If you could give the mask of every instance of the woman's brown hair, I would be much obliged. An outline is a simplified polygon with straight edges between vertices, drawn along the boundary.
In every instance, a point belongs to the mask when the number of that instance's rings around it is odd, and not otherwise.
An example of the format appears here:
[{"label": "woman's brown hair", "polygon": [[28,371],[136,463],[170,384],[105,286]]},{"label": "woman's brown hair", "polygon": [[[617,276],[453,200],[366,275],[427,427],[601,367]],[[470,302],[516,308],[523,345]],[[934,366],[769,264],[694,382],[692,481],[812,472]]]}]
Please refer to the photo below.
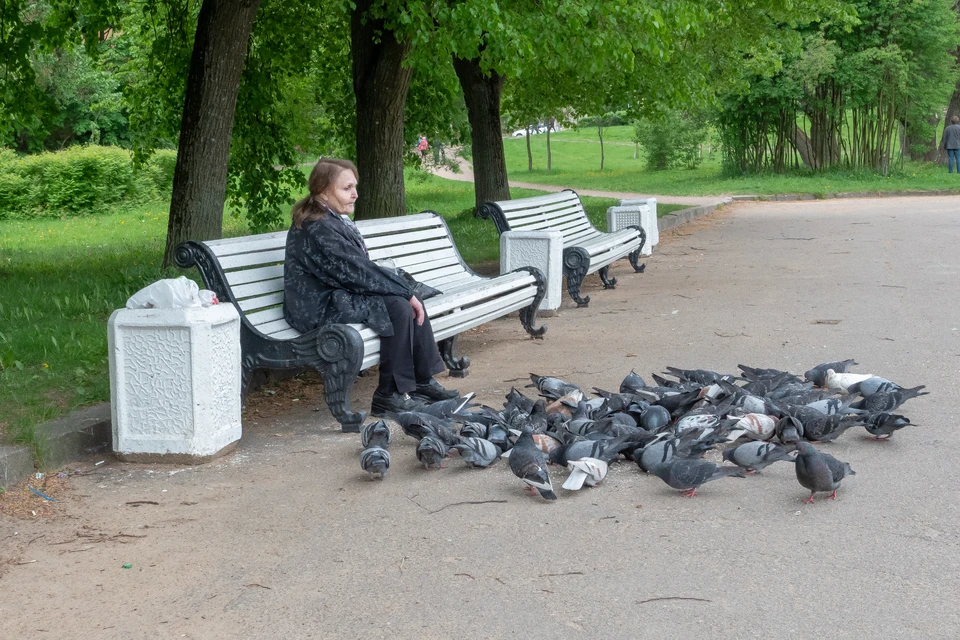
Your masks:
[{"label": "woman's brown hair", "polygon": [[297,202],[292,209],[292,221],[295,228],[300,228],[304,222],[308,222],[318,219],[329,210],[319,202],[319,195],[324,192],[343,171],[350,170],[358,180],[358,172],[356,166],[349,160],[334,158],[321,158],[313,169],[308,181],[309,195]]}]

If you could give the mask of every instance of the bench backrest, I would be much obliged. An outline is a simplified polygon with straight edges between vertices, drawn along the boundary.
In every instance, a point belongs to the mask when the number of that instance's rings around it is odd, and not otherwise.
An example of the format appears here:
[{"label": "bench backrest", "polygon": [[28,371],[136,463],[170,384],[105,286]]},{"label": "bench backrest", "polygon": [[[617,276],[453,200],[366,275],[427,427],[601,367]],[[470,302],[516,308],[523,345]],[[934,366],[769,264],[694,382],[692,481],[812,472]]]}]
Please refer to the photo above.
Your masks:
[{"label": "bench backrest", "polygon": [[[204,243],[217,258],[233,297],[251,325],[265,335],[280,339],[299,335],[285,322],[282,308],[284,287],[283,268],[287,230],[250,236],[210,241]],[[357,222],[373,260],[392,259],[397,267],[405,269],[418,280],[442,291],[446,291],[480,278],[465,266],[454,244],[448,226],[438,214],[429,211],[414,215]],[[218,291],[222,296],[228,292]]]},{"label": "bench backrest", "polygon": [[566,190],[558,193],[506,201],[484,203],[478,211],[479,216],[493,219],[500,234],[508,230],[519,231],[534,231],[541,230],[560,231],[563,235],[563,246],[570,247],[601,234],[589,220],[577,193],[571,190]]}]

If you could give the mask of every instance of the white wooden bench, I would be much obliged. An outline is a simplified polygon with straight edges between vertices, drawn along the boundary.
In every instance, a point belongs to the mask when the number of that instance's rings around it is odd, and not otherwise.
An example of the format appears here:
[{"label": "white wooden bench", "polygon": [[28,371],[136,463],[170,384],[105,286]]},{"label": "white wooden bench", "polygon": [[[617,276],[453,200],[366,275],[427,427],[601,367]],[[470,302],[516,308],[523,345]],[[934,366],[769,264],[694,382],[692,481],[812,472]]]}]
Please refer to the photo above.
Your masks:
[{"label": "white wooden bench", "polygon": [[487,202],[480,206],[477,213],[481,218],[493,220],[500,234],[509,231],[560,231],[563,235],[563,274],[567,279],[568,293],[578,306],[587,306],[591,297],[580,297],[580,289],[585,276],[597,271],[606,289],[613,289],[617,279],[609,277],[608,270],[611,263],[626,255],[636,272],[642,272],[645,265],[638,264],[638,259],[646,239],[645,231],[637,224],[613,232],[605,233],[595,228],[588,218],[578,195],[570,189],[554,194],[496,202]]},{"label": "white wooden bench", "polygon": [[[207,287],[216,292],[220,300],[232,302],[241,313],[242,387],[246,395],[251,373],[257,369],[284,369],[313,367],[323,376],[328,407],[346,431],[358,430],[367,413],[350,411],[350,392],[359,372],[379,363],[380,338],[364,324],[331,324],[302,335],[287,324],[283,312],[283,266],[287,231],[203,242],[191,241],[179,245],[174,258],[181,268],[197,266]],[[445,221],[433,211],[414,215],[357,222],[373,261],[389,259],[423,283],[442,291],[424,303],[442,356],[452,376],[466,376],[469,358],[455,356],[454,345],[457,334],[517,310],[522,324],[529,334],[539,339],[547,328],[535,328],[536,314],[545,290],[544,276],[532,266],[490,278],[477,275],[462,260]]]}]

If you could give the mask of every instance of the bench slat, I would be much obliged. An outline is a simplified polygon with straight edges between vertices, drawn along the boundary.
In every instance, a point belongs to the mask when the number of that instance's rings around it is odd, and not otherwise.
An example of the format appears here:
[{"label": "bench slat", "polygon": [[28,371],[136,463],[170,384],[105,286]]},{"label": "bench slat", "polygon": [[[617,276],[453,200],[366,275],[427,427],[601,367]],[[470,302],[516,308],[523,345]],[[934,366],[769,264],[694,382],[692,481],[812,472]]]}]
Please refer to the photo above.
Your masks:
[{"label": "bench slat", "polygon": [[401,233],[397,233],[386,235],[378,235],[370,237],[364,235],[364,242],[370,252],[373,253],[375,249],[388,246],[397,245],[414,245],[424,240],[440,238],[446,238],[447,234],[446,229],[439,227],[431,227],[431,228]]},{"label": "bench slat", "polygon": [[214,251],[220,260],[228,256],[241,255],[249,253],[254,253],[279,249],[284,249],[286,242],[286,232],[281,232],[278,234],[274,233],[270,234],[262,234],[250,237],[247,242],[238,242],[224,246],[220,246],[214,247]]},{"label": "bench slat", "polygon": [[219,258],[220,265],[225,270],[240,267],[250,267],[258,265],[283,264],[285,253],[285,248],[280,248],[275,250],[256,252],[258,253],[245,253]]},{"label": "bench slat", "polygon": [[254,327],[258,327],[261,325],[272,321],[284,317],[283,306],[279,307],[275,307],[264,310],[245,314],[245,315],[248,320]]},{"label": "bench slat", "polygon": [[496,203],[504,213],[514,210],[566,202],[579,202],[579,197],[575,192],[569,191],[565,191],[557,193],[499,202]]},{"label": "bench slat", "polygon": [[476,276],[465,271],[457,273],[431,281],[430,286],[445,292],[452,286],[458,286],[465,283],[470,283],[483,280],[481,276]]},{"label": "bench slat", "polygon": [[581,218],[572,220],[566,220],[558,223],[554,221],[547,220],[532,224],[522,228],[513,230],[534,231],[540,230],[559,231],[563,234],[565,240],[567,236],[584,230],[595,231],[588,221]]},{"label": "bench slat", "polygon": [[431,319],[431,324],[436,334],[454,325],[459,326],[469,325],[476,326],[482,323],[481,319],[492,313],[495,317],[501,315],[504,309],[516,304],[518,308],[530,303],[535,295],[535,291],[523,289],[472,307],[435,319]]},{"label": "bench slat", "polygon": [[531,300],[519,300],[506,307],[493,309],[487,313],[477,315],[461,323],[454,323],[435,331],[435,336],[437,340],[441,340],[447,337],[461,333],[487,323],[498,319],[510,313],[528,306],[531,302]]},{"label": "bench slat", "polygon": [[281,231],[270,233],[208,241],[204,242],[218,258],[224,256],[253,251],[260,249],[250,247],[272,248],[272,246],[280,248],[285,246],[287,231]]},{"label": "bench slat", "polygon": [[457,264],[440,267],[424,271],[410,272],[418,281],[432,285],[433,282],[438,282],[444,280],[450,276],[465,273],[463,268],[459,263]]},{"label": "bench slat", "polygon": [[528,289],[535,279],[527,273],[528,278],[526,282],[522,279],[511,279],[499,282],[487,283],[468,288],[459,292],[436,297],[426,301],[426,307],[432,323],[435,316],[448,312],[459,307],[471,306],[477,303],[513,290]]},{"label": "bench slat", "polygon": [[576,203],[563,203],[563,204],[534,207],[515,211],[506,217],[511,224],[523,224],[525,220],[557,218],[573,214],[583,215],[584,211],[580,205]]},{"label": "bench slat", "polygon": [[[461,280],[461,281],[448,284],[443,291],[445,295],[455,294],[473,287],[478,282],[490,281],[489,279],[479,276],[475,276],[471,274],[466,274],[470,277]],[[527,281],[533,278],[527,271],[516,271],[501,275],[496,277],[498,282],[504,282],[522,280]]]},{"label": "bench slat", "polygon": [[434,270],[446,267],[452,267],[461,272],[465,270],[459,259],[455,256],[450,256],[442,259],[427,261],[428,262],[417,263],[402,267],[409,273],[419,278],[418,274],[430,272]]},{"label": "bench slat", "polygon": [[261,309],[269,307],[283,303],[283,292],[279,292],[238,301],[239,306],[245,312],[252,310]]},{"label": "bench slat", "polygon": [[284,290],[284,281],[283,277],[264,280],[248,284],[240,285],[231,287],[235,297],[238,299],[246,298],[255,296]]},{"label": "bench slat", "polygon": [[411,247],[403,246],[386,247],[377,250],[375,254],[371,252],[371,259],[379,260],[385,258],[393,258],[394,256],[407,255],[424,252],[436,249],[450,248],[452,246],[449,238],[440,239],[422,242],[415,245],[415,251],[411,251]]},{"label": "bench slat", "polygon": [[274,266],[263,267],[241,270],[237,270],[226,272],[226,278],[231,287],[242,284],[279,277],[283,277],[283,265],[272,265]]},{"label": "bench slat", "polygon": [[420,264],[427,264],[433,261],[444,261],[452,259],[460,262],[453,247],[446,247],[446,248],[392,258],[396,266],[409,271],[411,267]]},{"label": "bench slat", "polygon": [[403,231],[422,226],[442,226],[442,220],[436,215],[432,213],[420,213],[417,214],[369,220],[357,221],[357,226],[363,236]]}]

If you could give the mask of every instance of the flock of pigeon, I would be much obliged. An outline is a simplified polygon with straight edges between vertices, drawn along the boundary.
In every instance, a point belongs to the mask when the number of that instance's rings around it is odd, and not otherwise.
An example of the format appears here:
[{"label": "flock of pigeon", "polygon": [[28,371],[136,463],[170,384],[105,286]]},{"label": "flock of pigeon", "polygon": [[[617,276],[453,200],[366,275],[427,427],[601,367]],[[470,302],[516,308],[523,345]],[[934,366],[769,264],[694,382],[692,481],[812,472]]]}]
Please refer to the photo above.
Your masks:
[{"label": "flock of pigeon", "polygon": [[[874,440],[888,440],[895,431],[911,425],[909,418],[893,412],[911,398],[926,394],[922,386],[907,389],[882,377],[849,372],[853,359],[819,364],[800,377],[789,372],[738,365],[739,375],[726,375],[701,369],[687,370],[668,367],[663,377],[654,374],[652,386],[631,370],[616,393],[594,388],[595,397],[589,399],[578,386],[554,377],[529,375],[540,397],[534,399],[512,388],[501,410],[472,403],[473,394],[427,405],[418,410],[388,416],[399,424],[405,434],[417,439],[416,456],[425,469],[437,468],[455,449],[467,465],[486,469],[501,458],[508,458],[510,471],[526,484],[531,494],[551,501],[556,499],[548,465],[559,465],[571,470],[562,487],[570,491],[598,484],[606,475],[609,464],[626,458],[690,498],[706,482],[727,477],[743,477],[780,461],[794,463],[798,482],[810,492],[809,503],[819,491],[834,499],[843,478],[856,474],[849,464],[816,449],[810,442],[832,441],[852,427],[864,427]],[[361,468],[375,478],[383,478],[390,466],[391,429],[384,420],[367,423],[361,431]],[[733,442],[721,455],[731,465],[718,465],[703,459],[705,452]]]}]

